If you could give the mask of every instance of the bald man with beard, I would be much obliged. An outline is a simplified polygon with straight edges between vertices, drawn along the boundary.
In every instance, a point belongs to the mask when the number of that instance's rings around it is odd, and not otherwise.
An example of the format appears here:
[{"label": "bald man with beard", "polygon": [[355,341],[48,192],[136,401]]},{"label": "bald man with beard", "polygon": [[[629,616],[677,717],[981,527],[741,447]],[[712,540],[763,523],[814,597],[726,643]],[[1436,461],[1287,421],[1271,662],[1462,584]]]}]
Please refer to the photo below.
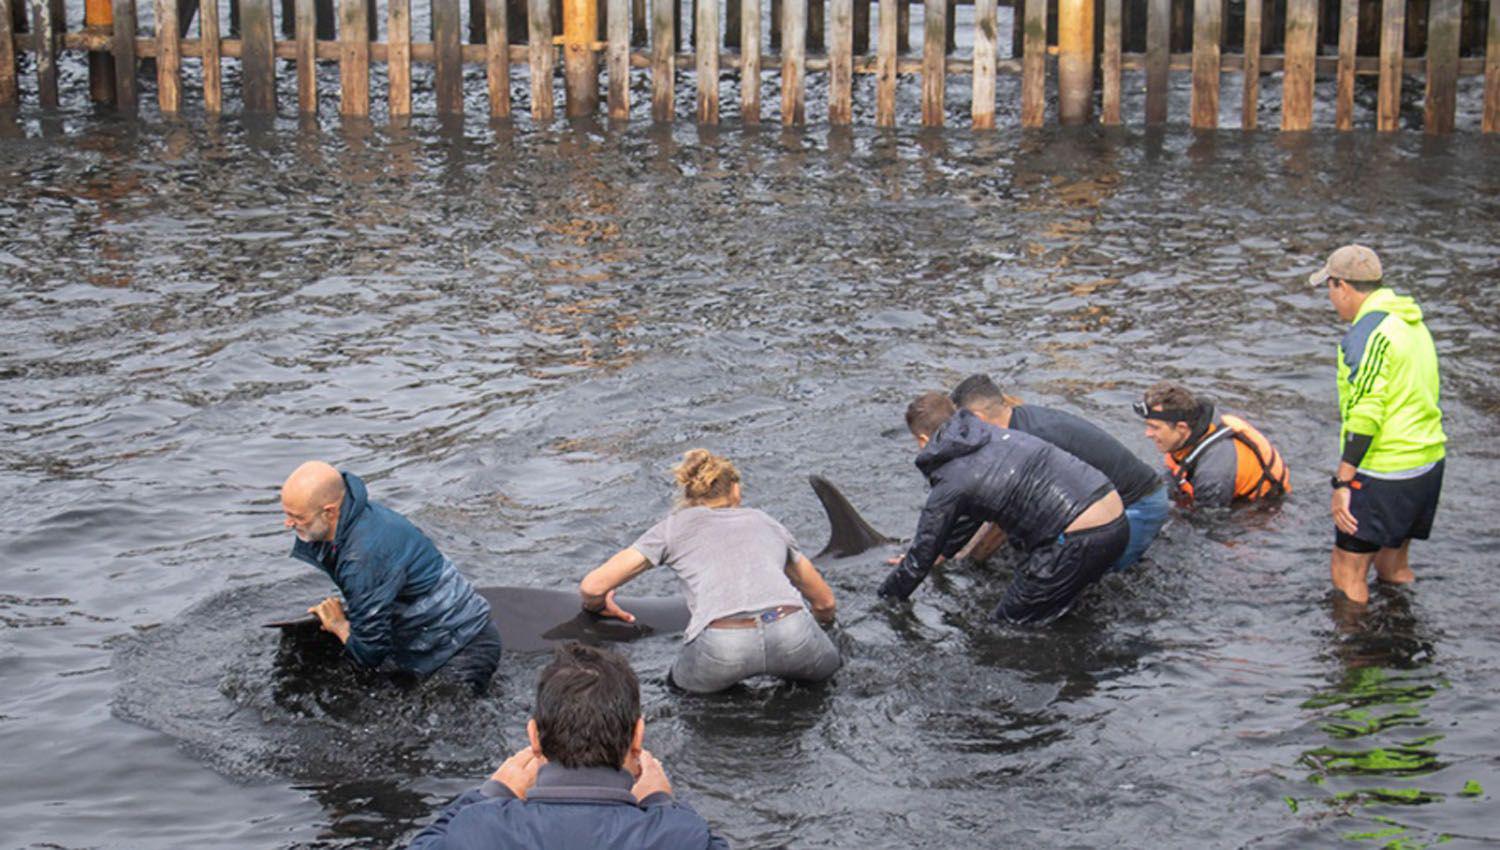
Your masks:
[{"label": "bald man with beard", "polygon": [[500,659],[501,639],[490,617],[490,605],[426,536],[402,515],[370,500],[362,479],[320,461],[309,461],[296,469],[283,485],[280,496],[287,526],[297,535],[291,555],[318,568],[331,578],[344,598],[330,597],[308,610],[318,616],[324,629],[339,638],[351,659],[362,667],[403,672],[423,679],[434,674],[463,683],[479,695],[485,691]]}]

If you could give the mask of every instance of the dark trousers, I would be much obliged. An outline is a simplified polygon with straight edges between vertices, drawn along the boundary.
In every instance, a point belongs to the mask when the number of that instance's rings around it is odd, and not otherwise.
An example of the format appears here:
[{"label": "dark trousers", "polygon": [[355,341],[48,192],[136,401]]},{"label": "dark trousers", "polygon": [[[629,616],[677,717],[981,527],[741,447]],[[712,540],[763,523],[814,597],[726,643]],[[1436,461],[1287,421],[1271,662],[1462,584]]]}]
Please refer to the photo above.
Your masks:
[{"label": "dark trousers", "polygon": [[490,681],[498,666],[502,652],[501,635],[493,622],[489,622],[483,630],[453,656],[436,672],[437,676],[449,681],[468,685],[476,696],[484,694],[488,689]]},{"label": "dark trousers", "polygon": [[1066,614],[1083,590],[1103,576],[1124,551],[1130,538],[1130,526],[1123,515],[1104,525],[1061,536],[1057,543],[1036,551],[1020,566],[994,614],[994,618],[1018,624],[1046,624]]}]

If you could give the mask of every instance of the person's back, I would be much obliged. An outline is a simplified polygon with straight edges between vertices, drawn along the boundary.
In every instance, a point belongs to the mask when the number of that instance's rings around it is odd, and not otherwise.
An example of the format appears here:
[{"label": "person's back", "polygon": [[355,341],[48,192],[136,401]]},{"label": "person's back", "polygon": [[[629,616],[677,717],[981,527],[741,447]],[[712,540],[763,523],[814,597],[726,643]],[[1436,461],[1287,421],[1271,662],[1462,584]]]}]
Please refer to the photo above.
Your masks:
[{"label": "person's back", "polygon": [[1114,487],[1127,507],[1160,488],[1163,484],[1157,474],[1116,439],[1092,423],[1072,413],[1029,403],[1015,406],[1011,412],[1009,428],[1043,439],[1104,474]]}]

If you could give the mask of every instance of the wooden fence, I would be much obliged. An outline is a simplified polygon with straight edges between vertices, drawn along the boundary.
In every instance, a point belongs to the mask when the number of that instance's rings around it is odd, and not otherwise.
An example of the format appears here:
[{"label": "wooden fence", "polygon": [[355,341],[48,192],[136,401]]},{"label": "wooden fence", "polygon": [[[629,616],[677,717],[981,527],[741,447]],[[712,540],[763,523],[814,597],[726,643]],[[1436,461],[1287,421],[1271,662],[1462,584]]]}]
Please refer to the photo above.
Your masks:
[{"label": "wooden fence", "polygon": [[[1482,131],[1500,130],[1500,2],[1445,0],[1014,0],[1011,57],[1000,56],[997,0],[974,0],[970,55],[955,55],[955,0],[922,0],[920,44],[910,39],[911,0],[689,0],[693,51],[683,53],[682,0],[469,0],[468,41],[464,40],[461,0],[430,0],[431,40],[413,41],[411,0],[385,0],[385,40],[378,40],[376,0],[280,0],[283,39],[277,38],[273,0],[230,0],[227,34],[217,0],[153,0],[155,32],[138,33],[136,0],[86,0],[81,27],[69,31],[61,0],[0,0],[0,110],[20,106],[19,67],[29,53],[39,107],[53,110],[59,103],[58,64],[67,53],[87,55],[91,98],[126,111],[137,108],[137,73],[154,64],[158,108],[165,114],[182,109],[183,59],[199,61],[204,110],[222,111],[224,60],[239,60],[243,112],[276,112],[278,59],[294,67],[299,112],[318,110],[317,62],[338,63],[340,114],[357,117],[370,114],[372,63],[385,63],[387,112],[396,121],[412,114],[412,63],[432,64],[436,113],[462,114],[464,65],[484,66],[491,116],[510,116],[512,67],[528,68],[531,114],[539,123],[554,119],[556,66],[561,65],[565,112],[576,116],[598,111],[602,55],[608,116],[629,119],[632,71],[650,74],[652,119],[671,122],[679,68],[694,68],[697,122],[718,124],[724,70],[740,81],[779,76],[781,123],[804,124],[809,74],[825,75],[828,124],[851,124],[855,75],[874,75],[875,124],[895,125],[898,77],[919,74],[922,124],[943,125],[947,77],[971,75],[973,127],[995,127],[996,74],[1020,75],[1020,125],[1035,128],[1046,120],[1047,74],[1055,72],[1059,122],[1092,122],[1097,92],[1102,124],[1121,124],[1124,71],[1144,71],[1144,123],[1167,122],[1170,76],[1186,72],[1192,79],[1188,121],[1198,129],[1218,126],[1223,75],[1237,76],[1242,127],[1257,128],[1261,76],[1281,74],[1280,128],[1291,132],[1312,128],[1316,77],[1334,78],[1335,128],[1354,127],[1356,76],[1378,76],[1374,126],[1385,132],[1399,128],[1403,87],[1414,74],[1425,81],[1424,129],[1443,134],[1454,128],[1460,77],[1483,75]],[[762,121],[761,85],[737,85],[739,113],[745,124]],[[199,37],[186,38],[196,14]]]}]

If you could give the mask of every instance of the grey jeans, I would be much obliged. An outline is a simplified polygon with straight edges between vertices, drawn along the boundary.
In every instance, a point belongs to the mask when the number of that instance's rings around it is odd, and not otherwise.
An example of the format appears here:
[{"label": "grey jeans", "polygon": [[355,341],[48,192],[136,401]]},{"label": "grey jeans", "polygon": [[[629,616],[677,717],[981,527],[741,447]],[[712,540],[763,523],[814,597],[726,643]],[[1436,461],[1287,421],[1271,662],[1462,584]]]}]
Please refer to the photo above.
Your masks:
[{"label": "grey jeans", "polygon": [[804,609],[767,624],[759,621],[753,628],[707,628],[682,648],[671,670],[671,679],[679,687],[691,692],[708,693],[723,690],[748,677],[766,674],[797,681],[822,681],[832,676],[843,665],[838,650],[808,610]]}]

